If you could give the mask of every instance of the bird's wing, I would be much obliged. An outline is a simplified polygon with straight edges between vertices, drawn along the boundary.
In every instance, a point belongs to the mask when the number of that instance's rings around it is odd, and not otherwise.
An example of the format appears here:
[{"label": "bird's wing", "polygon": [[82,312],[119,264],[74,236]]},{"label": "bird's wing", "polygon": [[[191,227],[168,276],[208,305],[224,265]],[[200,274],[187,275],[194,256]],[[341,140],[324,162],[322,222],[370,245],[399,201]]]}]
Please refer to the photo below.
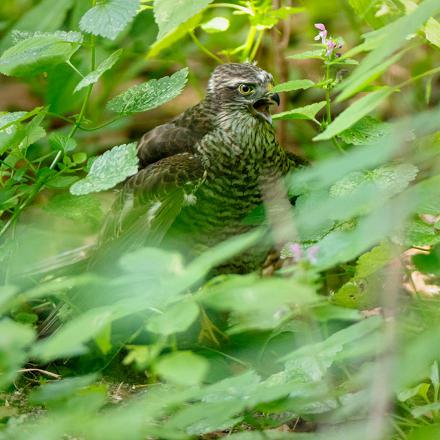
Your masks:
[{"label": "bird's wing", "polygon": [[206,134],[212,129],[208,112],[204,112],[204,107],[203,102],[189,109],[172,121],[154,128],[143,136],[138,143],[137,151],[140,161],[141,167],[145,167],[167,157],[186,152],[194,153],[194,147],[202,138]]},{"label": "bird's wing", "polygon": [[191,153],[181,153],[161,160],[144,168],[126,182],[118,198],[114,204],[100,235],[97,254],[92,260],[99,260],[102,255],[107,259],[113,259],[122,253],[133,249],[143,244],[156,245],[160,243],[182,209],[189,197],[203,181],[205,170],[199,158]]}]

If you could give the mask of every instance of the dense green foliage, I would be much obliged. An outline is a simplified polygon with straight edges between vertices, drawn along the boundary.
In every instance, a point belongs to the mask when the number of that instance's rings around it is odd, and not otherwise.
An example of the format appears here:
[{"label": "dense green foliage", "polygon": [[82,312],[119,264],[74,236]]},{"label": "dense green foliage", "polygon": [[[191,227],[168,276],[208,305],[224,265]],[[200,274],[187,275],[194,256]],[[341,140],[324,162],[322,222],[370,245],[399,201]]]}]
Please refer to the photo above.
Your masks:
[{"label": "dense green foliage", "polygon": [[[4,0],[0,5],[0,272],[0,438],[173,439],[226,437],[233,439],[440,439],[440,299],[440,82],[440,0],[231,1],[196,0]],[[283,94],[283,108],[274,118],[284,147],[310,159],[311,165],[288,176],[282,184],[297,201],[291,210],[285,198],[269,201],[245,220],[256,224],[255,231],[223,243],[189,263],[180,254],[149,246],[119,257],[121,272],[114,277],[94,274],[83,261],[94,244],[119,184],[137,171],[136,141],[142,133],[199,101],[213,66],[220,62],[255,60],[277,78],[276,91]],[[266,267],[263,274],[232,275],[210,278],[210,269],[262,240],[271,240],[281,251],[282,268]],[[73,298],[76,291],[86,292],[90,302],[79,308]]]}]

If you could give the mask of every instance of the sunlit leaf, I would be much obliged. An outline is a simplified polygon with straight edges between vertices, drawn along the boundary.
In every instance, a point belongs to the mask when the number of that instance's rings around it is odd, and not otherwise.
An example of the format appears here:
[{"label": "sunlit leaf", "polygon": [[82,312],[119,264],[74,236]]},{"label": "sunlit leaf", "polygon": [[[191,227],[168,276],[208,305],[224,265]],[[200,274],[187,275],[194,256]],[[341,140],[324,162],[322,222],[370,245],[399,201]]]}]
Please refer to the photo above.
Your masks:
[{"label": "sunlit leaf", "polygon": [[74,92],[76,92],[91,84],[96,83],[99,79],[107,70],[111,69],[114,65],[119,59],[122,53],[122,48],[112,54],[100,64],[98,66],[95,70],[84,77],[78,84],[75,88]]},{"label": "sunlit leaf", "polygon": [[137,173],[138,169],[138,158],[136,152],[136,143],[131,143],[118,146],[113,148],[97,158],[94,162],[87,176],[74,184],[69,191],[74,195],[82,195],[94,192],[97,192],[112,188],[117,184],[123,181],[128,177]]},{"label": "sunlit leaf", "polygon": [[168,76],[158,79],[160,80],[153,79],[147,82],[133,87],[112,99],[107,105],[109,109],[118,113],[127,114],[131,113],[142,112],[153,109],[173,99],[181,93],[187,81],[188,69],[185,68],[168,77]]},{"label": "sunlit leaf", "polygon": [[76,52],[79,47],[79,43],[75,42],[67,41],[59,36],[55,35],[36,36],[21,41],[4,52],[0,58],[0,72],[6,75],[15,76],[28,76],[43,72],[53,66],[67,61]]},{"label": "sunlit leaf", "polygon": [[314,138],[315,141],[324,140],[328,140],[354,125],[358,121],[378,107],[381,103],[393,93],[393,90],[389,88],[382,88],[363,97],[350,106],[340,114],[336,118],[326,129],[325,131]]},{"label": "sunlit leaf", "polygon": [[82,31],[114,40],[127,25],[132,21],[138,10],[140,5],[139,0],[107,0],[104,2],[98,4],[86,12],[86,13],[81,19],[80,24],[80,28]]},{"label": "sunlit leaf", "polygon": [[285,83],[279,84],[274,87],[272,91],[275,92],[286,92],[290,91],[299,90],[300,89],[305,90],[314,86],[315,84],[313,81],[309,80],[293,80]]},{"label": "sunlit leaf", "polygon": [[358,121],[350,128],[337,135],[346,143],[356,145],[366,145],[371,144],[387,134],[389,130],[389,126],[370,116],[366,116]]},{"label": "sunlit leaf", "polygon": [[214,0],[154,0],[154,16],[159,28],[159,31],[157,39],[159,41],[172,31],[174,30],[180,25],[186,22],[196,15],[208,6]]},{"label": "sunlit leaf", "polygon": [[325,101],[315,103],[309,105],[273,115],[273,119],[275,120],[279,119],[283,120],[298,119],[315,120],[316,115],[321,109],[325,107],[326,103]]},{"label": "sunlit leaf", "polygon": [[223,17],[215,17],[210,20],[202,24],[201,27],[205,32],[210,33],[217,33],[226,31],[229,27],[230,23],[229,20]]}]

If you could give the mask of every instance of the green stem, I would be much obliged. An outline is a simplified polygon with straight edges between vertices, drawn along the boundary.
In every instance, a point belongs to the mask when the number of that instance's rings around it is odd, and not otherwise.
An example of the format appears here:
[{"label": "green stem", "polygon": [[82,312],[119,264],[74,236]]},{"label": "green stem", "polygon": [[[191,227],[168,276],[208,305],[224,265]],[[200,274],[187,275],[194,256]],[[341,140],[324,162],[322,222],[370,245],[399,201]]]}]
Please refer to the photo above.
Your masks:
[{"label": "green stem", "polygon": [[394,87],[394,89],[399,89],[411,83],[427,76],[433,75],[434,74],[440,72],[440,67],[436,67],[416,76],[409,79],[405,81]]},{"label": "green stem", "polygon": [[203,52],[218,63],[223,64],[223,60],[221,60],[218,56],[213,53],[201,43],[199,39],[196,36],[193,30],[189,32],[189,33],[191,37],[194,42],[199,48]]},{"label": "green stem", "polygon": [[[36,181],[29,195],[15,211],[0,231],[0,237],[2,237],[9,228],[17,219],[25,208],[31,203],[39,192],[44,188],[47,178],[46,176]],[[70,131],[68,135],[69,138],[73,137],[82,122],[94,84],[88,86],[87,92],[82,105],[79,116],[76,120],[75,124]],[[95,70],[96,64],[95,36],[91,35],[91,71]],[[62,154],[62,150],[58,151],[49,168],[54,169]],[[95,6],[97,0],[92,0],[92,6]]]},{"label": "green stem", "polygon": [[81,126],[81,125],[78,127],[80,130],[90,132],[98,130],[110,125],[122,119],[123,117],[122,115],[111,120],[94,127],[88,128]]},{"label": "green stem", "polygon": [[72,64],[70,60],[69,60],[65,63],[70,67],[71,67],[73,71],[77,73],[82,78],[84,78],[84,75]]},{"label": "green stem", "polygon": [[243,55],[243,59],[244,61],[249,60],[250,53],[251,53],[257,31],[256,27],[255,26],[251,26],[246,40],[245,47]]},{"label": "green stem", "polygon": [[330,75],[331,73],[329,64],[327,64],[326,69],[326,75],[325,79],[327,83],[326,88],[326,108],[327,120],[326,122],[328,126],[331,122],[332,118],[331,113],[331,88],[329,83],[328,82],[330,79]]},{"label": "green stem", "polygon": [[262,29],[260,32],[259,30],[258,36],[251,53],[250,56],[250,60],[252,61],[256,56],[259,48],[261,44],[264,33],[264,32]]},{"label": "green stem", "polygon": [[249,14],[251,11],[245,7],[234,4],[226,3],[216,3],[208,6],[207,9],[214,8],[229,8],[241,11],[247,14]]}]

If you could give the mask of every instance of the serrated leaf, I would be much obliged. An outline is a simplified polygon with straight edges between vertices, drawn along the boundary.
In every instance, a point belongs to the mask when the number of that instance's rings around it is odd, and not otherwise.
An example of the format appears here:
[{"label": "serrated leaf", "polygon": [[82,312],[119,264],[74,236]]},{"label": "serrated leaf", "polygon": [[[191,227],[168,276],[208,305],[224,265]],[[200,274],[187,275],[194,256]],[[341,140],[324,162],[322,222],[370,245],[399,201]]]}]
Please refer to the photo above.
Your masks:
[{"label": "serrated leaf", "polygon": [[112,99],[107,105],[107,108],[115,112],[125,114],[147,111],[155,108],[173,99],[179,95],[183,89],[187,81],[188,72],[188,68],[184,68],[170,76],[163,77],[157,80],[153,79],[145,83],[133,87]]},{"label": "serrated leaf", "polygon": [[44,206],[44,210],[52,214],[59,216],[64,217],[77,223],[88,223],[94,228],[98,228],[103,219],[104,215],[99,202],[96,197],[91,195],[75,196],[68,193],[63,193],[55,196]]},{"label": "serrated leaf", "polygon": [[166,355],[161,357],[154,368],[157,374],[167,381],[179,385],[192,386],[200,384],[203,380],[209,368],[209,365],[206,359],[189,351],[182,351]]},{"label": "serrated leaf", "polygon": [[284,112],[273,115],[273,120],[282,119],[280,120],[298,119],[315,120],[316,115],[321,109],[325,107],[326,103],[324,100],[320,102],[316,103]]},{"label": "serrated leaf", "polygon": [[366,185],[374,185],[378,191],[385,192],[389,195],[393,195],[402,191],[407,187],[412,180],[414,180],[419,170],[413,164],[400,164],[398,165],[386,165],[371,171],[357,171],[350,173],[345,177],[333,185],[330,189],[330,197],[339,198],[347,197],[357,191],[360,191]]},{"label": "serrated leaf", "polygon": [[64,134],[58,133],[52,133],[49,137],[48,141],[51,148],[56,151],[59,150],[66,152],[73,151],[77,145],[76,141],[72,138]]},{"label": "serrated leaf", "polygon": [[320,49],[319,50],[307,51],[300,53],[287,56],[288,59],[304,60],[305,59],[319,59],[323,58],[323,51],[324,50]]},{"label": "serrated leaf", "polygon": [[366,116],[357,122],[350,128],[344,131],[338,135],[345,143],[355,145],[367,145],[375,142],[382,137],[389,133],[389,125],[382,122],[370,116]]},{"label": "serrated leaf", "polygon": [[[28,113],[20,111],[18,112],[7,112],[0,114],[0,131],[5,130],[6,133],[11,132],[14,126],[15,125],[9,125],[12,123],[20,120]],[[4,128],[4,127],[8,125],[8,127]]]},{"label": "serrated leaf", "polygon": [[154,0],[154,12],[155,20],[159,28],[159,31],[156,42],[160,40],[199,13],[214,0]]},{"label": "serrated leaf", "polygon": [[362,255],[358,260],[356,265],[356,269],[355,278],[364,278],[376,272],[380,269],[384,267],[393,259],[394,255],[393,248],[389,242],[385,242],[375,247],[370,251]]},{"label": "serrated leaf", "polygon": [[74,92],[77,92],[82,89],[88,86],[88,85],[96,83],[99,79],[107,70],[111,69],[114,65],[119,59],[122,53],[122,49],[119,49],[112,54],[106,59],[101,63],[99,65],[96,69],[84,77],[76,87],[75,86]]},{"label": "serrated leaf", "polygon": [[272,91],[275,93],[292,91],[301,89],[305,90],[314,86],[315,84],[313,81],[309,80],[292,80],[275,86]]},{"label": "serrated leaf", "polygon": [[66,17],[67,13],[73,4],[73,0],[43,0],[32,8],[26,8],[28,9],[13,26],[13,30],[6,35],[1,42],[0,48],[3,50],[12,45],[12,34],[17,31],[21,31],[32,32],[36,31],[45,32],[50,32],[58,30],[62,25]]},{"label": "serrated leaf", "polygon": [[87,177],[75,183],[70,189],[71,194],[76,195],[81,195],[110,189],[127,178],[137,173],[138,169],[138,158],[136,152],[136,143],[131,143],[118,146],[113,148],[97,158],[94,162]]},{"label": "serrated leaf", "polygon": [[393,93],[393,89],[389,88],[382,88],[363,97],[347,108],[339,115],[336,118],[330,125],[328,125],[324,132],[313,138],[314,141],[327,140],[339,134],[353,125],[376,108],[389,96]]},{"label": "serrated leaf", "polygon": [[80,21],[80,28],[82,31],[114,40],[118,35],[132,20],[140,7],[139,0],[108,0],[104,3],[98,4],[86,12]]},{"label": "serrated leaf", "polygon": [[229,27],[230,23],[228,19],[223,17],[214,17],[200,26],[204,31],[211,34],[213,33],[217,33],[226,31]]},{"label": "serrated leaf", "polygon": [[69,60],[79,47],[79,43],[74,43],[65,40],[61,37],[56,35],[46,35],[42,36],[37,36],[21,41],[4,52],[0,58],[0,72],[7,75],[20,77],[34,75],[45,71],[49,68]]}]

